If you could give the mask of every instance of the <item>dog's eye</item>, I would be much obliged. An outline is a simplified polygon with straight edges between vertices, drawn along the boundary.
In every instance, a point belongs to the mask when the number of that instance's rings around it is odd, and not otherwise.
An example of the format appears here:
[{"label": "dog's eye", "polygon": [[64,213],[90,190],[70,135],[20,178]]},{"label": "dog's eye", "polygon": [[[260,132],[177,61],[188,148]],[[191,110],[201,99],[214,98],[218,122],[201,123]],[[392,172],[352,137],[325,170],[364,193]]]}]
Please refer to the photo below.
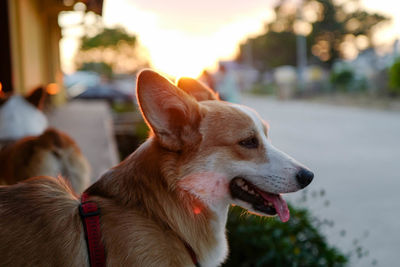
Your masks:
[{"label": "dog's eye", "polygon": [[249,149],[253,149],[258,147],[258,139],[255,137],[251,137],[246,139],[245,139],[239,142],[239,145]]}]

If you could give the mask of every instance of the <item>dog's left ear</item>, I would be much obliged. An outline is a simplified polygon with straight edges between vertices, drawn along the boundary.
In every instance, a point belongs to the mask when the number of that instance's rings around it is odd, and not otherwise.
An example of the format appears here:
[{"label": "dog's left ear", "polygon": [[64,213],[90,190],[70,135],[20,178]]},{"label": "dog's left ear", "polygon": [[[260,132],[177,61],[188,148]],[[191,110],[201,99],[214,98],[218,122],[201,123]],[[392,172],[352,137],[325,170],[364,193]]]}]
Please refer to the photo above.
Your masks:
[{"label": "dog's left ear", "polygon": [[181,77],[177,82],[177,87],[181,88],[183,90],[194,97],[197,101],[214,100],[219,100],[218,94],[217,94],[210,88],[203,83],[195,79],[186,77]]},{"label": "dog's left ear", "polygon": [[32,90],[31,90],[25,98],[25,99],[40,110],[42,110],[44,106],[45,99],[47,94],[45,89],[41,86],[40,86],[36,88]]},{"label": "dog's left ear", "polygon": [[147,123],[154,133],[161,146],[169,150],[176,151],[181,151],[185,147],[190,147],[190,144],[198,143],[201,139],[201,135],[198,129],[201,118],[199,104],[186,93],[172,84],[169,80],[155,72],[150,70],[144,70],[138,75],[137,82],[137,94],[138,102],[144,117]]}]

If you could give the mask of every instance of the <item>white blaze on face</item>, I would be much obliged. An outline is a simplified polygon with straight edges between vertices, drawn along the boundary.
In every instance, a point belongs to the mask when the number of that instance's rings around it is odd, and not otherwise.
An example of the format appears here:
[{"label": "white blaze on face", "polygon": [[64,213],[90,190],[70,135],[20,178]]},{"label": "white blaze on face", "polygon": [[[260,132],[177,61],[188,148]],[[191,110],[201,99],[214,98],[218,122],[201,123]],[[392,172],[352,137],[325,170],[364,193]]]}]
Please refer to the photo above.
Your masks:
[{"label": "white blaze on face", "polygon": [[[237,175],[242,175],[255,185],[268,192],[277,194],[282,193],[294,192],[301,189],[296,180],[296,175],[302,165],[288,155],[274,147],[271,142],[265,134],[264,130],[265,128],[261,119],[255,111],[246,107],[238,105],[234,105],[232,106],[240,110],[249,116],[253,122],[259,138],[259,144],[264,147],[266,154],[267,162],[257,164],[255,163],[249,164],[243,161],[239,166],[246,170],[242,171],[238,168],[235,168],[237,172],[242,172]],[[251,169],[247,167],[251,165]]]},{"label": "white blaze on face", "polygon": [[22,96],[14,95],[3,104],[0,108],[0,139],[8,139],[15,140],[23,137],[40,135],[46,129],[48,124],[47,119],[43,113],[31,104],[25,100]]}]

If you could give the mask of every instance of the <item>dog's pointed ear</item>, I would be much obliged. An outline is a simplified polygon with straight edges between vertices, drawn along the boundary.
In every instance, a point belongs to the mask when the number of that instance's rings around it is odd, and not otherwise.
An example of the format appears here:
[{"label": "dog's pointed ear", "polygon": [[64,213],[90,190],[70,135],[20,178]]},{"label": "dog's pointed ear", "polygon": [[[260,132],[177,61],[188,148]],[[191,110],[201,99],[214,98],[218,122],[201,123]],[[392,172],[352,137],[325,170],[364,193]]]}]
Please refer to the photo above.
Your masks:
[{"label": "dog's pointed ear", "polygon": [[177,82],[177,87],[181,88],[183,90],[194,97],[197,101],[214,100],[219,100],[218,94],[216,93],[210,88],[203,83],[195,79],[186,77],[181,77]]},{"label": "dog's pointed ear", "polygon": [[36,88],[32,90],[31,90],[25,98],[27,101],[36,107],[40,110],[42,110],[44,106],[45,99],[47,94],[45,89],[41,86],[40,86]]},{"label": "dog's pointed ear", "polygon": [[144,70],[138,75],[137,82],[137,96],[139,105],[143,115],[147,123],[154,133],[161,146],[173,151],[181,151],[190,144],[199,142],[201,138],[198,127],[201,119],[199,104],[186,93],[175,86],[169,80],[155,72],[150,70]]}]

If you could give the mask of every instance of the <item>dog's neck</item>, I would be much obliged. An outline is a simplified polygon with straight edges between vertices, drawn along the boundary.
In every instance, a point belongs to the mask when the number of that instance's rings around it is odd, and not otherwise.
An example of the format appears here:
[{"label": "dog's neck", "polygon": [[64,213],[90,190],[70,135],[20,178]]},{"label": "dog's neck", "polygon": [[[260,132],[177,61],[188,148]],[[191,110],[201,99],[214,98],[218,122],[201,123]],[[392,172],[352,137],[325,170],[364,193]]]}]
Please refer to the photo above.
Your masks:
[{"label": "dog's neck", "polygon": [[179,160],[179,154],[167,151],[160,147],[157,142],[150,138],[143,144],[130,156],[118,165],[106,173],[100,180],[86,191],[90,194],[112,199],[119,204],[124,206],[128,209],[132,208],[152,218],[163,228],[173,230],[177,236],[192,247],[203,266],[218,265],[227,255],[227,244],[225,236],[225,226],[227,218],[228,206],[224,207],[220,211],[212,210],[194,196],[186,191],[182,190],[175,184],[167,181],[174,176],[179,176],[179,171],[176,167]]}]

